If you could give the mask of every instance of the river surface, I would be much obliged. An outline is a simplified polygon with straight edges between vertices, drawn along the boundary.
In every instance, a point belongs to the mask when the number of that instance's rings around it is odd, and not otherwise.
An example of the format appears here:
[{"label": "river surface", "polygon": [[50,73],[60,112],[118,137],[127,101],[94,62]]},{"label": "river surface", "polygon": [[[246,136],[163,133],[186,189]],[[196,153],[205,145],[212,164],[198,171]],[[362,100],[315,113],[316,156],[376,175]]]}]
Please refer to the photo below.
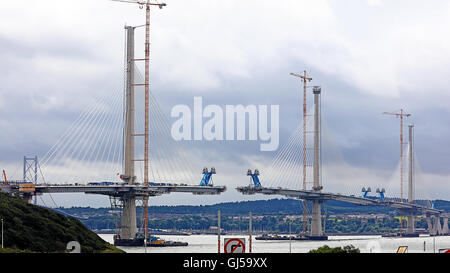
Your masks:
[{"label": "river surface", "polygon": [[[352,245],[360,249],[361,253],[395,253],[400,246],[408,246],[407,253],[439,253],[439,249],[450,249],[450,236],[440,236],[436,237],[424,236],[417,238],[384,238],[380,236],[329,236],[329,241],[268,241],[252,240],[252,253],[305,253],[312,249],[316,249],[324,245],[332,247],[342,247],[348,245]],[[160,235],[159,237],[166,240],[188,242],[189,245],[184,247],[147,247],[147,253],[217,253],[218,247],[218,242],[217,235],[168,236]],[[119,247],[127,253],[145,253],[144,247]],[[224,238],[245,238],[246,242],[246,246],[248,249],[248,235],[226,235],[221,237],[222,253],[223,251],[223,242]],[[113,234],[98,234],[101,238],[110,243],[113,243]]]}]

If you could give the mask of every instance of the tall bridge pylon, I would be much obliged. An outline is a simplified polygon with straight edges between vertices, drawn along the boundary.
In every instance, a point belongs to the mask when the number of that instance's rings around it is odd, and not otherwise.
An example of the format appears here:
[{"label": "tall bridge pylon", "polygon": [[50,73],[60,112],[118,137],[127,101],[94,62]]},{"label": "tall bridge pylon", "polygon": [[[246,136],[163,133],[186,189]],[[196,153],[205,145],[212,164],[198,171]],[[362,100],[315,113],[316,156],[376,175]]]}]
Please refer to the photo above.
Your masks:
[{"label": "tall bridge pylon", "polygon": [[[135,76],[134,71],[135,45],[134,47],[135,40],[134,36],[135,28],[130,26],[126,26],[126,75],[125,98],[125,107],[124,116],[125,120],[124,127],[124,173],[120,177],[123,181],[129,185],[134,185],[136,178],[134,171],[135,153],[135,143],[134,139],[135,135],[135,115],[134,94],[135,90],[134,86]],[[132,195],[125,195],[121,197],[122,205],[121,232],[120,237],[129,239],[133,238],[137,232],[136,219],[136,198]]]},{"label": "tall bridge pylon", "polygon": [[[258,179],[258,183],[251,185],[235,188],[243,194],[254,194],[258,193],[266,195],[281,195],[286,197],[309,201],[312,202],[310,232],[307,237],[312,240],[326,240],[327,237],[324,231],[325,225],[321,223],[322,217],[321,208],[327,200],[334,200],[364,206],[383,206],[393,208],[400,212],[401,217],[407,216],[408,220],[408,225],[405,233],[401,225],[401,231],[397,236],[414,237],[418,236],[414,229],[415,215],[420,214],[426,215],[430,233],[439,235],[448,233],[448,217],[443,210],[437,209],[431,206],[416,203],[414,195],[414,144],[413,125],[409,126],[409,152],[408,162],[409,166],[408,177],[408,202],[404,202],[403,197],[399,198],[387,198],[384,196],[385,190],[376,190],[380,194],[380,198],[377,197],[367,196],[367,192],[361,197],[353,195],[345,195],[337,193],[324,192],[321,183],[321,113],[320,101],[321,88],[317,86],[313,88],[314,100],[314,143],[313,154],[313,185],[312,190],[308,189],[298,189],[297,185],[301,178],[297,171],[301,165],[301,160],[299,154],[300,146],[295,142],[299,142],[301,133],[297,128],[287,142],[279,151],[272,162],[266,180],[271,186],[267,187],[262,185],[264,182]],[[401,118],[401,128],[403,127],[403,118],[411,115],[404,113],[402,109],[399,113],[393,113]],[[403,130],[401,129],[401,158],[403,160],[403,137]],[[444,224],[441,226],[439,218],[444,218]]]},{"label": "tall bridge pylon", "polygon": [[[313,176],[313,192],[320,192],[323,188],[320,182],[321,171],[320,160],[321,153],[320,152],[321,120],[321,109],[320,105],[321,87],[317,86],[313,88],[314,100],[314,153]],[[322,227],[321,206],[324,200],[317,199],[313,199],[312,202],[311,229],[310,235],[310,239],[326,240],[327,238]]]}]

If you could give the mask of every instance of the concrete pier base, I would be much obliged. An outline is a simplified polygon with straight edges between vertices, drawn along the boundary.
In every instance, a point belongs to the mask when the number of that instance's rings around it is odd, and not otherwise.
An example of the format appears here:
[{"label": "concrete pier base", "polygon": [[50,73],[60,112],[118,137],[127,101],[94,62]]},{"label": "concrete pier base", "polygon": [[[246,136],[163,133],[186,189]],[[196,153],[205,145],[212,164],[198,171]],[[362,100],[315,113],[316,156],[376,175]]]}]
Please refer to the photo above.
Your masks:
[{"label": "concrete pier base", "polygon": [[122,198],[123,206],[121,224],[121,230],[120,235],[121,239],[134,239],[136,235],[137,231],[136,222],[136,212],[135,197],[124,197]]},{"label": "concrete pier base", "polygon": [[448,221],[448,217],[443,217],[443,224],[442,233],[446,235],[449,235]]},{"label": "concrete pier base", "polygon": [[321,206],[320,202],[315,200],[316,201],[313,201],[312,209],[311,222],[311,231],[310,236],[322,236],[323,234],[322,230],[321,215]]},{"label": "concrete pier base", "polygon": [[442,229],[440,221],[440,217],[438,216],[436,217],[434,217],[434,227],[435,225],[434,229],[436,230],[436,235],[442,235]]},{"label": "concrete pier base", "polygon": [[410,213],[409,215],[408,213],[407,220],[407,225],[406,234],[415,234],[415,230],[414,225],[415,221],[414,214]]}]

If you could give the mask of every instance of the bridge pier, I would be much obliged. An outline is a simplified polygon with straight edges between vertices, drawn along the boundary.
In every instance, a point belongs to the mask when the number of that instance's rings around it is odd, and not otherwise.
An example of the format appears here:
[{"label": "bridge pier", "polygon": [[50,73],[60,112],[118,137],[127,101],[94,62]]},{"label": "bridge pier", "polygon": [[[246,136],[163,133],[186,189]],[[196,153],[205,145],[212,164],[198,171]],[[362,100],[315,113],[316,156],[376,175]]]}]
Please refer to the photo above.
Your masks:
[{"label": "bridge pier", "polygon": [[321,202],[317,200],[314,200],[312,206],[311,228],[311,230],[310,237],[319,237],[323,236],[322,224],[321,209]]},{"label": "bridge pier", "polygon": [[426,217],[428,233],[432,236],[436,235],[435,232],[435,230],[433,226],[431,217],[430,215],[426,215]]},{"label": "bridge pier", "polygon": [[427,215],[426,217],[427,219],[428,231],[431,237],[432,236],[445,235],[449,234],[448,225],[448,216],[443,216],[443,222],[441,226],[441,223],[440,218],[442,218],[438,215]]},{"label": "bridge pier", "polygon": [[409,213],[407,217],[407,225],[406,234],[410,235],[415,234],[415,217],[413,213]]},{"label": "bridge pier", "polygon": [[416,233],[415,226],[415,216],[418,212],[417,210],[413,209],[399,209],[400,215],[401,217],[406,216],[407,218],[407,224],[406,228],[405,233],[401,234],[401,236],[412,237],[418,237],[419,235],[420,234]]},{"label": "bridge pier", "polygon": [[436,235],[442,235],[442,230],[440,221],[440,217],[439,216],[435,216],[434,219],[434,224],[436,232]]},{"label": "bridge pier", "polygon": [[449,235],[448,220],[448,216],[444,216],[443,219],[443,224],[442,233],[445,235]]},{"label": "bridge pier", "polygon": [[120,235],[121,239],[134,239],[136,236],[137,231],[136,220],[136,206],[135,204],[136,198],[132,196],[127,196],[121,198],[123,205],[122,211],[121,226],[121,230]]}]

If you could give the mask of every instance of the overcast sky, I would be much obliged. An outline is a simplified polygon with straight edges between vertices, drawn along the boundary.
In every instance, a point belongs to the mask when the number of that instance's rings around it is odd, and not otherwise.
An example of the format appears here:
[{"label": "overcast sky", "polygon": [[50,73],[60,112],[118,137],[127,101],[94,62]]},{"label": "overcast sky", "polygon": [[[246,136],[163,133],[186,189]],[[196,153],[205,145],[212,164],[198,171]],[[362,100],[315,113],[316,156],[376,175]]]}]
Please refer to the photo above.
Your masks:
[{"label": "overcast sky", "polygon": [[[161,10],[155,8],[152,12],[151,53],[151,88],[168,117],[173,106],[179,104],[193,105],[193,96],[202,96],[205,104],[280,105],[280,148],[300,122],[301,89],[298,79],[289,76],[290,71],[300,73],[305,69],[314,79],[313,84],[322,86],[323,119],[331,142],[324,143],[324,147],[334,147],[337,160],[322,170],[331,180],[323,180],[325,190],[333,192],[354,192],[364,186],[395,188],[399,156],[399,119],[381,114],[386,111],[398,111],[401,107],[413,115],[405,123],[415,125],[415,146],[421,177],[416,194],[420,197],[450,199],[450,144],[450,93],[448,89],[450,70],[450,1],[376,0],[294,0],[272,1],[166,0],[167,7]],[[83,111],[97,99],[121,90],[123,82],[124,25],[141,25],[145,23],[144,12],[134,5],[103,0],[58,0],[22,1],[2,0],[0,4],[0,150],[0,167],[20,179],[23,155],[43,157]],[[233,189],[237,186],[247,184],[246,168],[260,168],[262,175],[276,152],[260,152],[258,143],[213,142],[209,143],[182,143],[198,169],[199,181],[202,166],[214,166],[219,170],[214,183],[228,186],[226,194],[206,198],[182,194],[175,194],[151,199],[152,204],[201,204],[262,198],[242,196]],[[59,205],[105,206],[110,203],[105,196],[53,196]],[[144,33],[142,28],[137,30],[137,52],[142,52]],[[340,165],[337,172],[332,166]]]}]

